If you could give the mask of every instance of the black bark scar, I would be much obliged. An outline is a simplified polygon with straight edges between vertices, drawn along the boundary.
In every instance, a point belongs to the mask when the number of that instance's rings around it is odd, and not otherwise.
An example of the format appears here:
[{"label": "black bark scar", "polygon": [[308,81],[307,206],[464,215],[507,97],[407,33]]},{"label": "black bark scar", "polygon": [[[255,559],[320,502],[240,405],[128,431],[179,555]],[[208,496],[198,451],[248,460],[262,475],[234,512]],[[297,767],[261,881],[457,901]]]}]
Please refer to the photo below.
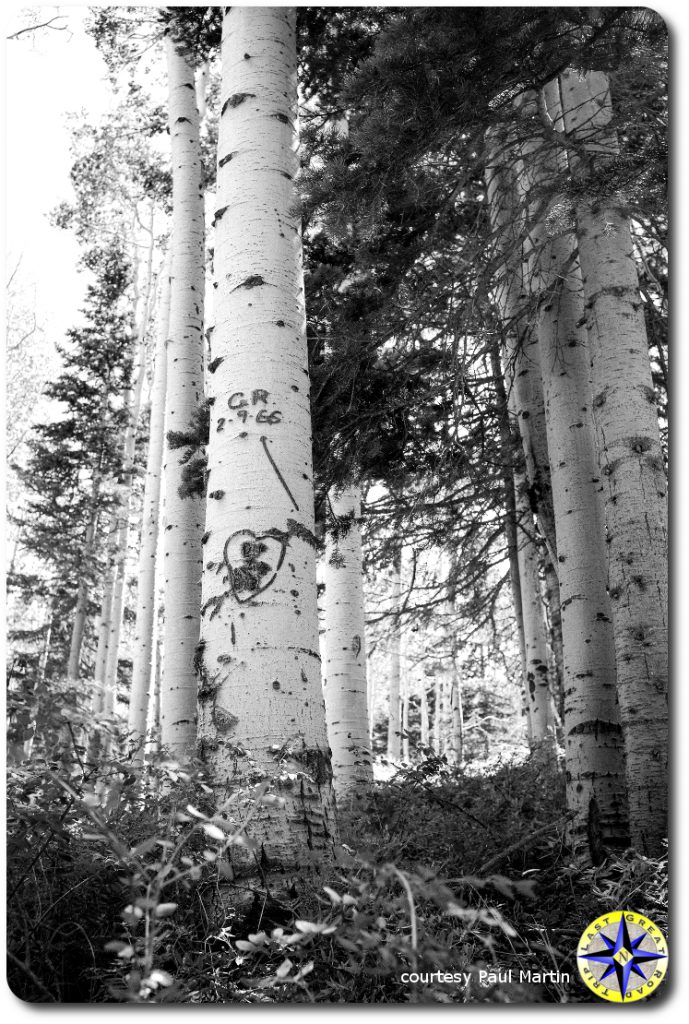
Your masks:
[{"label": "black bark scar", "polygon": [[262,436],[260,439],[266,454],[277,476],[297,511],[300,510],[298,505],[287,484],[279,470],[269,450],[266,437]]}]

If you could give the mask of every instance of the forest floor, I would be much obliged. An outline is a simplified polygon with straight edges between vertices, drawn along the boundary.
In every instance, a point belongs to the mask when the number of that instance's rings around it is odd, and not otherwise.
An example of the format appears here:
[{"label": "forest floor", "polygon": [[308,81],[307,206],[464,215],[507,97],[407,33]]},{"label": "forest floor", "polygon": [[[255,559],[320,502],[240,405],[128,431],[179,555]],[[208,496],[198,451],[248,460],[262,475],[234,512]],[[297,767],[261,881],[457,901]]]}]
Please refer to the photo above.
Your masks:
[{"label": "forest floor", "polygon": [[13,992],[28,1002],[113,1002],[367,1003],[588,1002],[597,1000],[579,979],[575,955],[579,937],[589,922],[610,910],[630,909],[649,917],[667,934],[667,861],[647,859],[629,850],[594,867],[584,865],[567,847],[563,773],[557,765],[536,754],[522,763],[493,764],[487,773],[464,772],[432,756],[375,785],[367,799],[340,813],[341,842],[337,865],[320,879],[315,892],[270,905],[256,898],[248,914],[219,922],[207,911],[227,875],[221,832],[211,824],[212,810],[201,772],[183,772],[168,763],[159,768],[157,787],[123,762],[110,761],[108,783],[78,766],[25,763],[9,770],[8,924],[9,978]]}]

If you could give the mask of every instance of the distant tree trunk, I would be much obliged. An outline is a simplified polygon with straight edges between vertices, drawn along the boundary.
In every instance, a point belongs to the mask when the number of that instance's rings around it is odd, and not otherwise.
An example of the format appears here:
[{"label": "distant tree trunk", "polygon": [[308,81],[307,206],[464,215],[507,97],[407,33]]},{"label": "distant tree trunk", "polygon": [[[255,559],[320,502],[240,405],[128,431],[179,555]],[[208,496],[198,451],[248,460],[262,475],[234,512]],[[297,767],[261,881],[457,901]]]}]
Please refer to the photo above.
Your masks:
[{"label": "distant tree trunk", "polygon": [[[335,791],[339,801],[365,792],[373,781],[367,700],[365,625],[362,556],[360,524],[361,512],[361,495],[358,486],[351,486],[338,493],[331,488],[328,497],[330,512],[340,522],[326,523],[325,570],[325,644],[324,687],[328,737],[331,749]],[[341,532],[339,537],[333,537],[332,525]]]},{"label": "distant tree trunk", "polygon": [[167,365],[166,341],[168,337],[170,293],[170,275],[167,260],[163,269],[163,288],[161,296],[150,415],[149,442],[144,490],[139,560],[135,640],[128,724],[130,733],[139,750],[138,758],[143,757],[143,742],[145,738],[154,650],[154,628],[157,606],[156,581],[156,559],[159,533],[161,477],[163,447]]},{"label": "distant tree trunk", "polygon": [[[587,339],[583,326],[583,299],[580,276],[571,234],[561,225],[557,235],[548,237],[538,222],[531,227],[538,255],[533,269],[539,276],[534,286],[539,295],[538,332],[556,525],[564,657],[565,716],[564,724],[568,807],[574,816],[570,832],[575,843],[588,842],[593,859],[600,841],[623,846],[627,836],[623,754],[615,696],[615,667],[609,600],[606,590],[606,556],[599,474],[595,456]],[[523,149],[521,185],[526,202],[532,189],[540,189],[555,182],[557,168],[545,140],[537,137]],[[527,97],[522,112],[538,121],[535,96]]]},{"label": "distant tree trunk", "polygon": [[517,203],[515,172],[518,149],[515,140],[501,139],[498,134],[489,132],[487,136],[488,157],[485,172],[490,217],[500,262],[496,270],[495,301],[499,312],[505,344],[504,363],[508,402],[515,421],[523,452],[529,503],[538,523],[539,530],[553,562],[557,558],[555,524],[537,335],[534,329],[528,265],[532,244],[524,224],[524,212]]},{"label": "distant tree trunk", "polygon": [[146,371],[146,354],[145,343],[150,317],[151,300],[153,289],[153,262],[154,246],[153,215],[151,212],[150,225],[150,238],[145,268],[143,290],[139,288],[137,274],[134,280],[134,304],[137,311],[137,331],[133,346],[133,383],[127,392],[124,399],[127,412],[127,421],[123,437],[122,476],[117,513],[117,532],[115,562],[115,578],[110,615],[110,631],[105,676],[106,693],[112,694],[113,706],[117,687],[120,637],[124,608],[132,491],[137,428],[140,414],[142,390]]},{"label": "distant tree trunk", "polygon": [[434,708],[433,731],[433,747],[436,754],[440,756],[442,752],[441,747],[442,738],[441,731],[442,688],[442,675],[436,670],[434,686]]},{"label": "distant tree trunk", "polygon": [[496,398],[502,457],[500,469],[502,478],[505,514],[504,528],[512,598],[520,654],[521,688],[528,717],[527,730],[530,745],[535,734],[531,720],[531,704],[528,681],[528,667],[524,613],[518,551],[518,523],[519,517],[516,503],[514,478],[515,448],[508,412],[509,403],[501,367],[497,339],[490,343],[490,357]]},{"label": "distant tree trunk", "polygon": [[420,741],[422,746],[427,748],[429,744],[429,724],[428,703],[425,677],[422,677],[419,688],[420,702]]},{"label": "distant tree trunk", "polygon": [[390,642],[389,715],[388,720],[387,754],[388,760],[398,762],[401,756],[401,633],[400,622],[397,616],[401,605],[401,554],[397,553],[392,568],[391,599],[390,603],[394,616],[391,621]]},{"label": "distant tree trunk", "polygon": [[402,760],[406,763],[410,762],[409,720],[410,704],[410,679],[408,673],[402,673],[401,686],[402,734]]},{"label": "distant tree trunk", "polygon": [[667,491],[643,310],[629,224],[622,197],[604,194],[605,169],[618,155],[609,84],[605,73],[566,71],[559,79],[565,134],[574,144],[569,164],[577,187],[575,206],[576,228],[584,291],[586,323],[590,341],[594,420],[604,487],[610,593],[617,660],[617,688],[625,743],[632,841],[636,848],[647,855],[659,855],[667,832],[668,742],[667,693]]},{"label": "distant tree trunk", "polygon": [[215,244],[216,322],[209,365],[211,405],[201,638],[196,661],[199,678],[199,755],[207,763],[220,798],[261,779],[282,799],[255,807],[248,833],[259,848],[255,855],[239,847],[232,848],[237,874],[271,876],[277,886],[309,878],[318,862],[328,864],[334,855],[335,827],[331,764],[322,692],[318,634],[310,409],[300,227],[294,217],[294,177],[298,171],[295,10],[288,8],[231,7],[224,11]]},{"label": "distant tree trunk", "polygon": [[77,597],[66,673],[69,680],[77,680],[80,675],[80,667],[81,651],[88,613],[90,582],[90,569],[95,550],[96,531],[98,516],[98,512],[95,503],[99,487],[99,480],[94,477],[93,494],[94,504],[86,531],[81,562],[82,568],[82,574],[78,586]]},{"label": "distant tree trunk", "polygon": [[163,477],[165,482],[164,582],[165,622],[161,701],[161,741],[177,758],[192,755],[196,738],[196,706],[195,653],[199,638],[199,611],[201,600],[203,502],[198,495],[182,496],[183,468],[179,450],[171,445],[171,432],[179,436],[191,433],[203,393],[204,218],[198,113],[195,101],[194,72],[168,36],[166,46],[169,83],[169,124],[172,160],[173,205],[170,247],[170,282],[169,336],[167,348],[167,396],[166,419],[167,441],[164,451]]},{"label": "distant tree trunk", "polygon": [[451,694],[452,723],[451,740],[452,759],[455,765],[461,766],[464,760],[464,727],[462,697],[462,680],[455,660],[453,657],[453,676]]}]

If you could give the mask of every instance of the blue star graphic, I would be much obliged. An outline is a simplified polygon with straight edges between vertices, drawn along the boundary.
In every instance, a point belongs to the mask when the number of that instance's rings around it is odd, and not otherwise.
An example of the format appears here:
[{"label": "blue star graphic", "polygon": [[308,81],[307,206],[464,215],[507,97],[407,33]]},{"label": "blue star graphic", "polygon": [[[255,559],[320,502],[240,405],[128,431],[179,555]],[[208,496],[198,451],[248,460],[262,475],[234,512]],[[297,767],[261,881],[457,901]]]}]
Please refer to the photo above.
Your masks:
[{"label": "blue star graphic", "polygon": [[608,968],[601,977],[600,982],[615,972],[622,999],[626,998],[629,980],[632,972],[647,981],[648,979],[639,965],[648,962],[666,958],[666,954],[650,952],[643,950],[639,951],[639,946],[648,933],[645,933],[631,941],[624,915],[621,920],[616,938],[611,940],[601,932],[599,936],[605,944],[605,948],[591,954],[582,954],[582,959],[607,964]]}]

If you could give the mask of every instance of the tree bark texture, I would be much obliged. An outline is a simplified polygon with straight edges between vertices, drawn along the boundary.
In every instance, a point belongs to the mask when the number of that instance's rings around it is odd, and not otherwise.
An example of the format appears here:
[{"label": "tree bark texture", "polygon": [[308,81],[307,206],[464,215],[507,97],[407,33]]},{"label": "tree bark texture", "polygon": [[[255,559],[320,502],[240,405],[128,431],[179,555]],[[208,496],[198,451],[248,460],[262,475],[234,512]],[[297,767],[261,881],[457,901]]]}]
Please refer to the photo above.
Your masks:
[{"label": "tree bark texture", "polygon": [[401,604],[401,554],[397,555],[392,567],[391,606],[394,615],[391,620],[390,647],[389,715],[388,720],[387,753],[388,761],[399,762],[401,755],[401,638],[400,621],[398,615]]},{"label": "tree bark texture", "polygon": [[196,738],[196,704],[195,653],[199,637],[199,611],[201,600],[203,501],[198,496],[180,496],[183,479],[183,450],[170,447],[170,432],[189,433],[203,394],[204,214],[199,139],[199,120],[196,106],[193,70],[168,36],[166,41],[169,84],[169,127],[171,143],[173,206],[170,251],[170,299],[167,373],[166,441],[163,468],[166,520],[163,549],[165,620],[163,664],[161,686],[161,742],[175,756],[184,757],[192,754]]},{"label": "tree bark texture", "polygon": [[[587,336],[583,324],[583,293],[572,231],[566,224],[546,218],[532,227],[538,257],[534,265],[535,287],[539,296],[538,333],[556,526],[563,643],[565,706],[564,726],[568,808],[573,814],[571,833],[574,843],[587,843],[595,860],[598,841],[624,846],[628,833],[622,741],[616,699],[614,646],[608,593],[601,481],[596,458]],[[529,188],[553,184],[557,169],[550,146],[525,148],[521,181],[527,203]],[[551,201],[555,205],[560,201],[556,192]],[[545,223],[554,225],[548,234]]]},{"label": "tree bark texture", "polygon": [[265,873],[281,871],[307,875],[334,855],[335,827],[331,759],[327,738],[318,637],[311,432],[300,225],[295,220],[293,179],[298,170],[295,11],[287,8],[232,7],[226,11],[223,23],[221,109],[218,149],[217,208],[215,218],[216,319],[209,370],[211,412],[201,634],[196,660],[199,677],[199,756],[209,764],[219,795],[231,795],[240,785],[268,782],[279,799],[256,807],[248,833],[260,851],[254,856],[234,846],[235,870],[255,874],[259,860]]},{"label": "tree bark texture", "polygon": [[668,737],[667,696],[667,489],[643,312],[629,222],[623,196],[605,193],[605,167],[617,157],[618,147],[612,124],[613,112],[608,77],[600,72],[580,73],[569,70],[558,79],[566,139],[577,147],[570,151],[570,170],[578,186],[575,207],[577,237],[584,291],[586,324],[590,342],[594,418],[604,490],[611,603],[617,661],[617,685],[626,756],[632,843],[644,854],[662,854],[662,839],[667,835]]},{"label": "tree bark texture", "polygon": [[156,560],[159,532],[162,457],[164,442],[164,426],[167,366],[166,340],[168,335],[170,295],[170,275],[167,260],[163,269],[163,287],[161,296],[153,381],[152,386],[148,452],[143,501],[141,534],[138,565],[138,580],[134,653],[128,722],[129,731],[139,750],[137,757],[142,757],[148,712],[154,649],[154,626],[156,611]]},{"label": "tree bark texture", "polygon": [[324,560],[325,576],[324,607],[325,643],[324,688],[328,735],[331,750],[335,789],[339,801],[366,791],[373,781],[367,699],[365,624],[361,535],[361,495],[358,486],[352,485],[338,492],[331,488],[328,497],[329,508],[340,534],[336,538],[327,523]]}]

